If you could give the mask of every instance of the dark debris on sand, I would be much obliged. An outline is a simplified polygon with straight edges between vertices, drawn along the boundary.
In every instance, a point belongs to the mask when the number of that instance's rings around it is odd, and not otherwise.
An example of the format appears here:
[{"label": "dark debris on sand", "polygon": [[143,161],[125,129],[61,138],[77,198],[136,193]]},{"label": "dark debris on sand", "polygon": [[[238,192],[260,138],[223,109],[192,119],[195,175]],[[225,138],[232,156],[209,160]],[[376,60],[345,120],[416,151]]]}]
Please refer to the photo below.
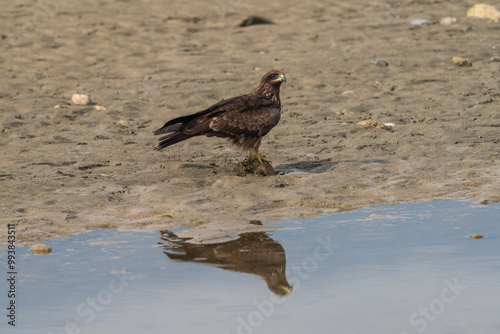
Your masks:
[{"label": "dark debris on sand", "polygon": [[230,161],[225,164],[221,166],[215,166],[213,171],[215,174],[219,173],[232,175],[243,176],[251,175],[260,176],[270,176],[278,174],[273,167],[270,162],[264,161],[262,163],[256,159],[248,160],[250,159],[246,159],[242,161]]}]

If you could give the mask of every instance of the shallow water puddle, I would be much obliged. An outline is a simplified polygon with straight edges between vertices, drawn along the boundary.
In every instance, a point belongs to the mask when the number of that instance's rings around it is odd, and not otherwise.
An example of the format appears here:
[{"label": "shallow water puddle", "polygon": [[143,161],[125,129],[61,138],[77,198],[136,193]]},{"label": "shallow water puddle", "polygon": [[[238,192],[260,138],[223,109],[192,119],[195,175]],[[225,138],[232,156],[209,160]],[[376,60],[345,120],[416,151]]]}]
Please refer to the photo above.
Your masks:
[{"label": "shallow water puddle", "polygon": [[[18,247],[17,317],[15,329],[7,325],[5,306],[0,327],[2,333],[387,333],[498,333],[500,329],[500,204],[481,205],[465,201],[441,201],[426,203],[383,206],[333,214],[318,218],[282,221],[278,224],[295,228],[268,233],[248,233],[238,240],[220,244],[193,245],[177,237],[176,231],[150,232],[127,232],[112,230],[95,230],[46,242],[54,251],[47,256],[33,255],[25,248]],[[482,239],[472,239],[467,236],[475,232],[486,236]],[[2,283],[2,305],[6,305],[6,287]]]}]

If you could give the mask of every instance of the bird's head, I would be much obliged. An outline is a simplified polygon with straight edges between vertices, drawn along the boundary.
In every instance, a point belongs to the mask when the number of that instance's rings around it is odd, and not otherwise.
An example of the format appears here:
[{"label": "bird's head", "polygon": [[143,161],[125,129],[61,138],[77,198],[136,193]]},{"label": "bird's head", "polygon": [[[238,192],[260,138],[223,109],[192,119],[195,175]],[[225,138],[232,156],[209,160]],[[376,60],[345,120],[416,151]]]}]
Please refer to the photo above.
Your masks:
[{"label": "bird's head", "polygon": [[286,82],[286,78],[284,74],[280,71],[276,70],[272,70],[265,74],[261,81],[261,84],[266,84],[280,87],[281,83]]},{"label": "bird's head", "polygon": [[250,95],[264,96],[269,99],[276,102],[280,105],[279,92],[281,83],[286,82],[286,78],[282,72],[277,70],[271,70],[263,76],[259,85]]}]

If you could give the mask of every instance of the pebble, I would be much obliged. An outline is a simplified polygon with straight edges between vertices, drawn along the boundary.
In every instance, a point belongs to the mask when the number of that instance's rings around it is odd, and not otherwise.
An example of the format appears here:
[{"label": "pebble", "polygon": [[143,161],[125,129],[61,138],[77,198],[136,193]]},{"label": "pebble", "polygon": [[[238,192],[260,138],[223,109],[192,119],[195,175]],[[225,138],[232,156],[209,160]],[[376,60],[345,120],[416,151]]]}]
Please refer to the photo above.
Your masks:
[{"label": "pebble", "polygon": [[124,127],[129,127],[129,125],[130,125],[128,121],[124,120],[121,120],[119,121],[115,124],[120,125]]},{"label": "pebble", "polygon": [[472,66],[472,62],[470,60],[460,57],[456,56],[452,58],[453,63],[458,66],[465,67],[470,67]]},{"label": "pebble", "polygon": [[357,124],[365,126],[377,126],[377,123],[372,120],[364,120],[357,123]]},{"label": "pebble", "polygon": [[340,94],[344,96],[349,95],[354,95],[355,93],[354,91],[350,90],[349,91],[345,91]]},{"label": "pebble", "polygon": [[444,17],[446,18],[442,18],[439,23],[442,25],[449,25],[453,24],[457,22],[457,19],[454,17]]},{"label": "pebble", "polygon": [[376,65],[382,67],[387,67],[389,64],[386,60],[382,59],[378,59],[376,62]]},{"label": "pebble", "polygon": [[289,184],[281,180],[273,180],[269,186],[271,188],[281,188],[289,186]]},{"label": "pebble", "polygon": [[59,109],[62,107],[60,105],[56,105],[55,104],[54,109]]},{"label": "pebble", "polygon": [[310,153],[306,155],[306,157],[307,159],[316,161],[320,159],[319,158],[317,155]]},{"label": "pebble", "polygon": [[74,104],[79,105],[89,105],[92,103],[89,95],[81,94],[74,94],[71,99]]},{"label": "pebble", "polygon": [[275,22],[265,17],[254,15],[250,15],[239,24],[240,27],[245,27],[253,25],[264,24],[275,24]]},{"label": "pebble", "polygon": [[500,57],[494,57],[490,58],[490,61],[495,62],[500,62]]},{"label": "pebble", "polygon": [[416,25],[420,26],[425,25],[430,25],[430,21],[423,19],[413,19],[409,20],[409,22],[411,25]]},{"label": "pebble", "polygon": [[494,7],[490,5],[482,4],[476,4],[470,8],[467,12],[467,17],[485,18],[495,22],[500,21],[500,12]]},{"label": "pebble", "polygon": [[394,129],[395,125],[394,123],[385,123],[378,126],[378,127],[385,130],[392,131]]},{"label": "pebble", "polygon": [[472,234],[468,236],[469,238],[478,239],[484,238],[484,236],[479,234]]},{"label": "pebble", "polygon": [[38,244],[33,246],[29,249],[33,254],[44,255],[48,254],[53,251],[52,250],[49,246],[42,244]]},{"label": "pebble", "polygon": [[97,105],[93,107],[98,111],[105,111],[106,109],[106,108],[102,106]]}]

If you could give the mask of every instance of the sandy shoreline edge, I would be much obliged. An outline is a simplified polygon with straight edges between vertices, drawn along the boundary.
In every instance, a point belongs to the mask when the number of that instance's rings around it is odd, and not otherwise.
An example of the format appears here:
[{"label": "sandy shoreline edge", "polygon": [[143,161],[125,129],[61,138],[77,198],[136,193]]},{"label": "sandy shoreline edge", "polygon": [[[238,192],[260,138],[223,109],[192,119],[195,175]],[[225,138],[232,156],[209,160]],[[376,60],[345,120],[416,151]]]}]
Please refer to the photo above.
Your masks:
[{"label": "sandy shoreline edge", "polygon": [[[42,10],[36,5],[17,1],[2,16],[1,28],[8,32],[1,42],[6,51],[0,61],[0,118],[2,161],[0,167],[1,224],[15,223],[20,246],[97,228],[153,230],[193,227],[187,234],[199,243],[230,239],[245,231],[278,229],[280,219],[318,216],[325,213],[379,205],[466,198],[486,204],[500,201],[500,149],[499,70],[500,42],[491,38],[496,35],[500,23],[466,17],[468,1],[419,3],[412,1],[376,5],[368,1],[344,4],[274,2],[228,6],[223,10],[201,1],[188,3],[173,1],[163,4],[124,3],[118,6],[102,3],[94,5],[60,3],[55,13],[28,38],[19,38],[23,22]],[[222,139],[195,138],[161,152],[152,151],[156,140],[151,133],[168,119],[194,112],[225,98],[249,92],[271,67],[284,71],[288,82],[281,87],[283,114],[280,123],[263,140],[261,150],[284,175],[265,177],[241,177],[213,171],[211,166],[245,158]],[[277,24],[241,27],[237,24],[248,14],[268,15]],[[89,94],[104,110],[70,104],[72,94]],[[459,67],[451,61],[455,55],[472,60],[473,67]],[[366,120],[395,124],[391,129],[357,123]],[[414,18],[428,19],[431,25],[413,26],[407,22]],[[441,18],[453,15],[458,22],[447,26],[438,23]],[[268,227],[252,226],[251,221],[268,221]],[[0,246],[5,246],[7,228],[3,228]],[[388,66],[376,66],[377,59],[387,60]]]}]

